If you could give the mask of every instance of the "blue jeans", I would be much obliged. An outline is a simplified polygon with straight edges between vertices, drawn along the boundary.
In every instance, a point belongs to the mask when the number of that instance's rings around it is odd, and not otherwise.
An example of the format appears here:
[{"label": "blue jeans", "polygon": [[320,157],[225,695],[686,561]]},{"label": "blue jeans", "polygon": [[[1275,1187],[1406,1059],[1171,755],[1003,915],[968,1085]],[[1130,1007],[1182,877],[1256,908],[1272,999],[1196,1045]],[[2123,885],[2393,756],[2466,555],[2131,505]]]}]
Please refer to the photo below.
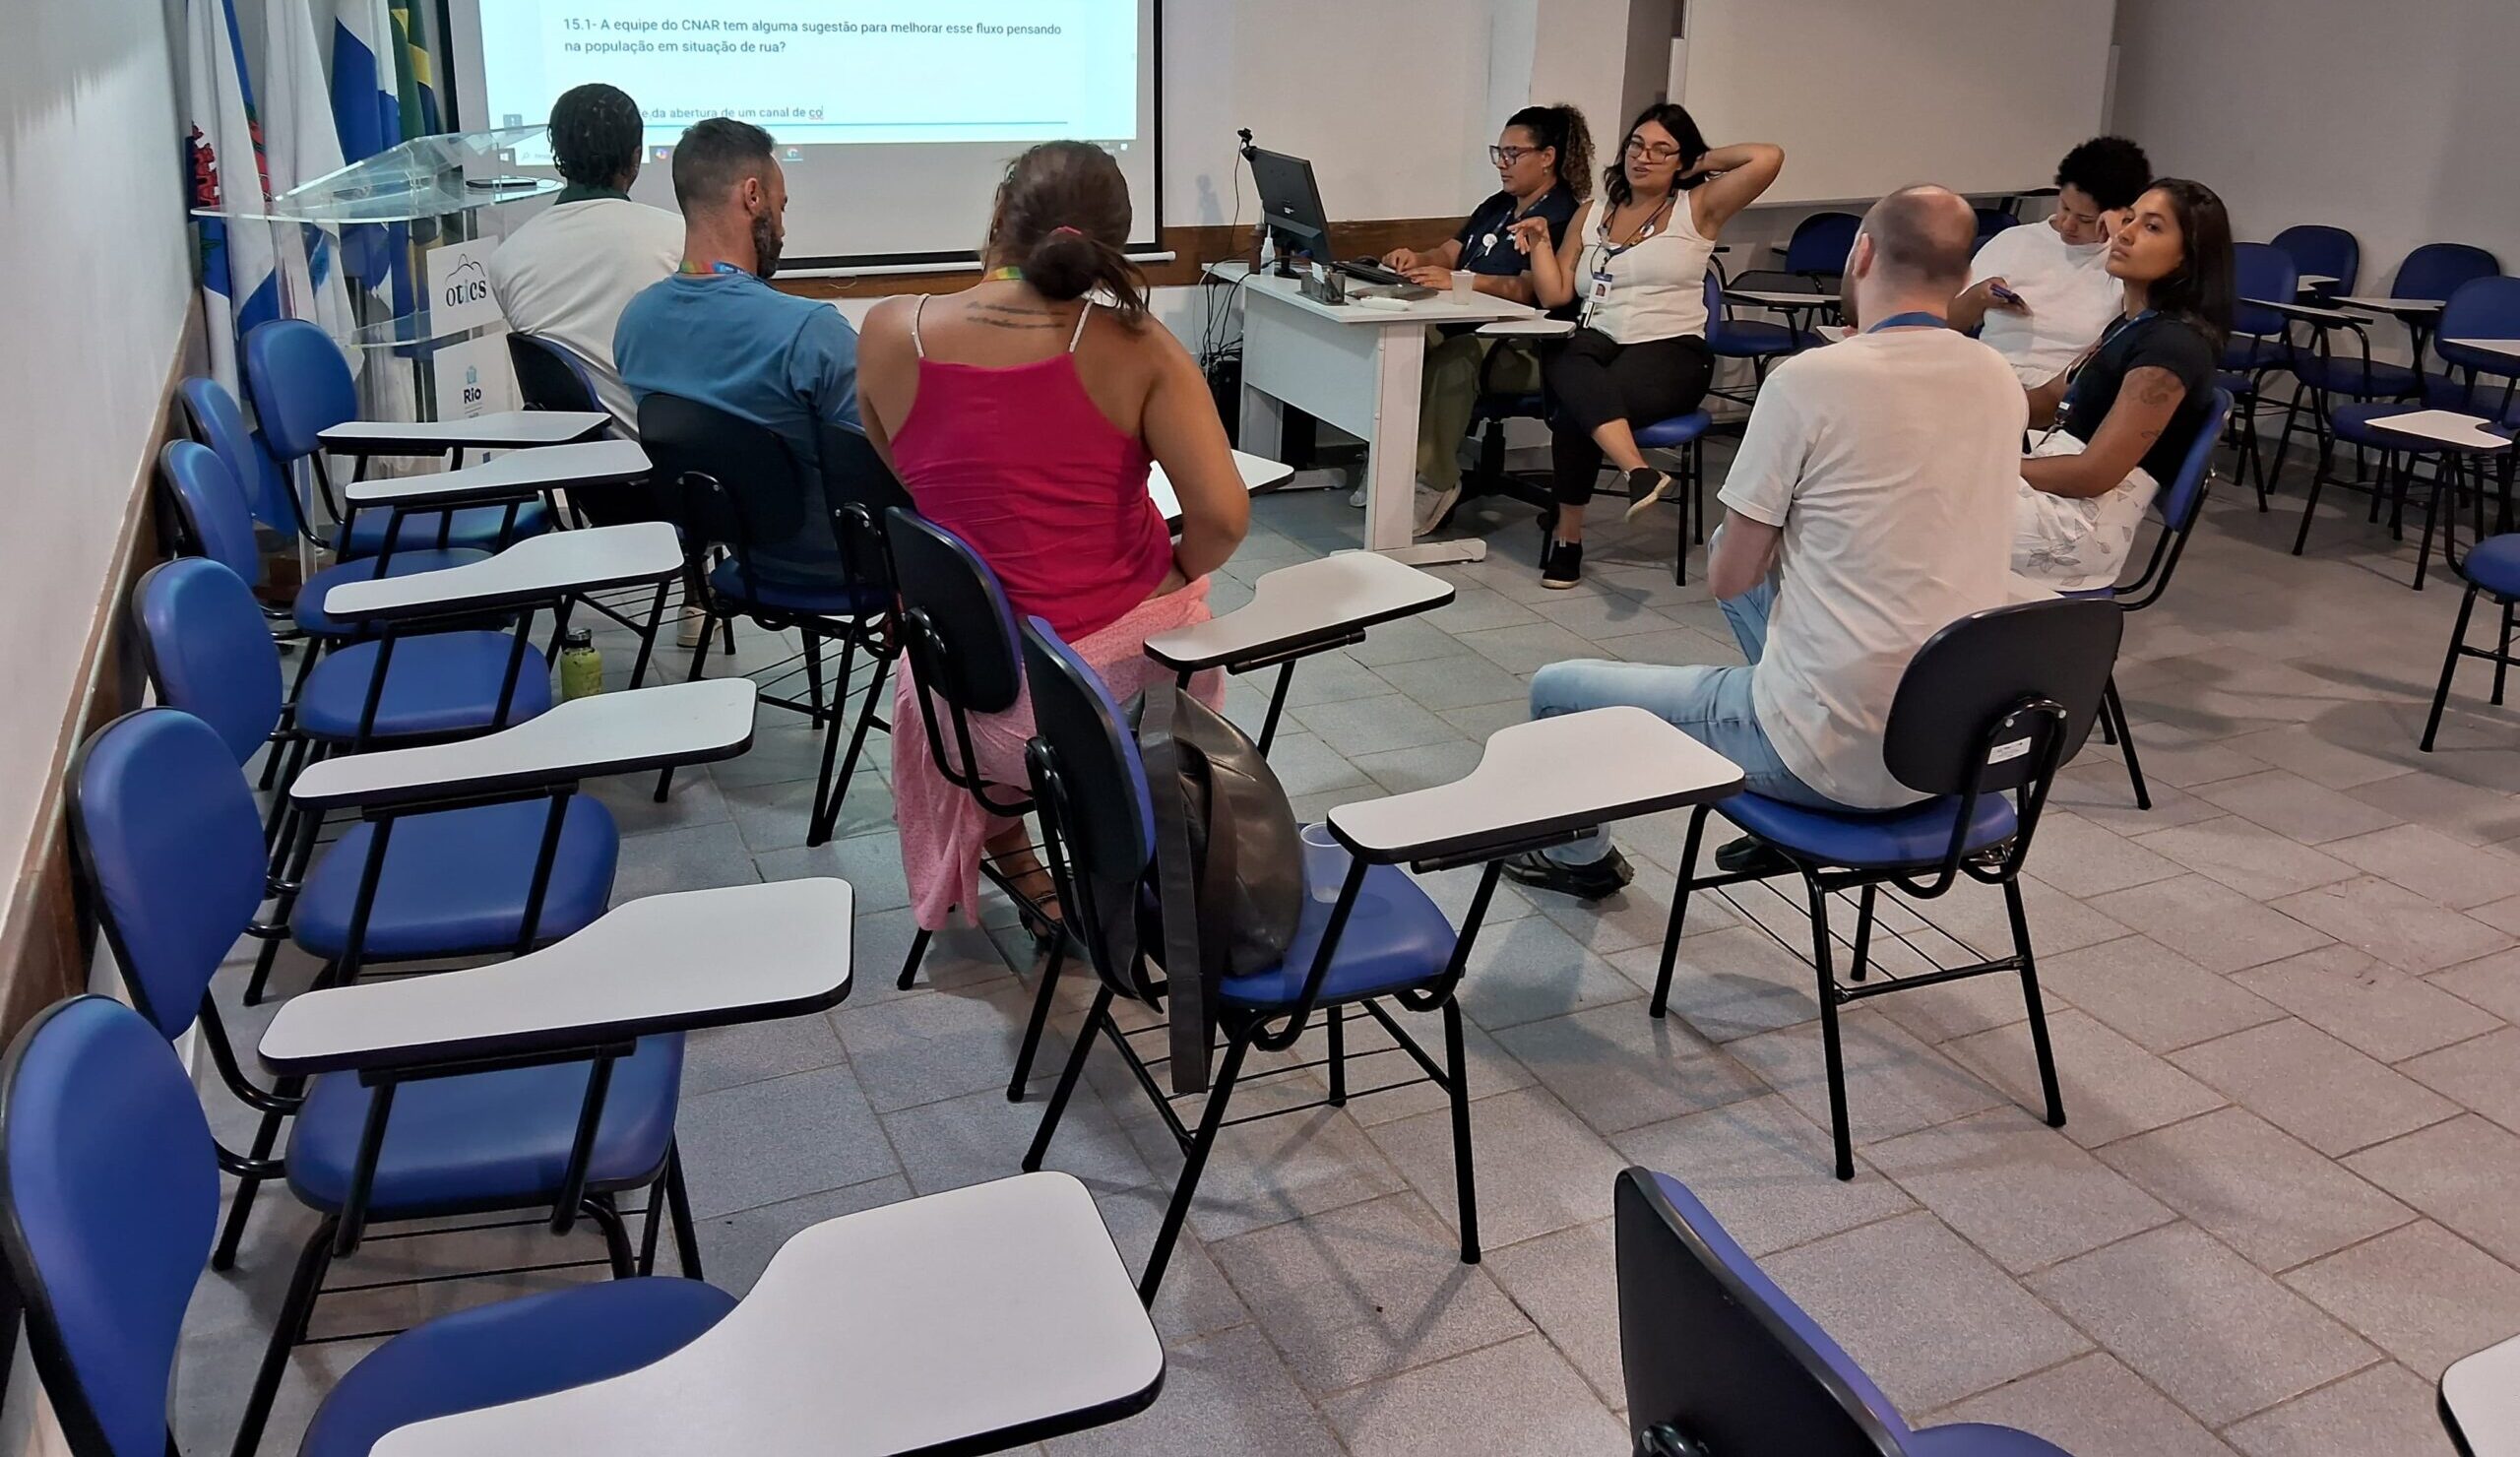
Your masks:
[{"label": "blue jeans", "polygon": [[[1745,790],[1776,799],[1816,808],[1845,808],[1800,782],[1779,757],[1756,717],[1752,693],[1752,666],[1674,665],[1588,660],[1549,664],[1537,673],[1530,690],[1531,716],[1538,719],[1614,705],[1638,706],[1662,718],[1737,765],[1745,775]],[[1777,589],[1773,576],[1749,592],[1720,604],[1749,665],[1760,662]],[[1606,831],[1597,831],[1586,838],[1546,852],[1550,859],[1569,866],[1597,862],[1611,849]]]}]

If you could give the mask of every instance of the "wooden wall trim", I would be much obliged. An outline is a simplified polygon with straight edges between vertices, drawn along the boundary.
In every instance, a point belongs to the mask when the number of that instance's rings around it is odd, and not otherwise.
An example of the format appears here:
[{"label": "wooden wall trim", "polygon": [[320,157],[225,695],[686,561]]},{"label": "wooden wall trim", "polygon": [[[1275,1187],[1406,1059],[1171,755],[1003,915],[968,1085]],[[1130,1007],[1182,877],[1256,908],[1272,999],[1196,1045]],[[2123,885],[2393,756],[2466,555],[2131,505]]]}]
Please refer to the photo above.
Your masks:
[{"label": "wooden wall trim", "polygon": [[[1209,262],[1250,258],[1253,249],[1252,224],[1163,228],[1159,246],[1177,255],[1173,262],[1147,266],[1148,282],[1158,287],[1194,285]],[[914,293],[951,293],[970,286],[976,279],[972,273],[953,273],[778,280],[775,286],[800,296],[838,300]],[[1461,218],[1371,220],[1334,222],[1334,239],[1347,256],[1380,256],[1398,246],[1421,247],[1451,236],[1461,223]]]},{"label": "wooden wall trim", "polygon": [[65,776],[74,751],[97,727],[141,703],[145,678],[126,610],[132,583],[158,556],[153,490],[158,455],[173,429],[174,388],[201,346],[203,322],[197,301],[174,350],[161,391],[158,421],[134,479],[124,484],[127,494],[106,575],[82,636],[75,694],[65,708],[38,803],[33,834],[10,890],[5,919],[0,920],[0,1040],[8,1039],[32,1015],[54,1000],[86,989],[95,928],[77,872],[66,820]]}]

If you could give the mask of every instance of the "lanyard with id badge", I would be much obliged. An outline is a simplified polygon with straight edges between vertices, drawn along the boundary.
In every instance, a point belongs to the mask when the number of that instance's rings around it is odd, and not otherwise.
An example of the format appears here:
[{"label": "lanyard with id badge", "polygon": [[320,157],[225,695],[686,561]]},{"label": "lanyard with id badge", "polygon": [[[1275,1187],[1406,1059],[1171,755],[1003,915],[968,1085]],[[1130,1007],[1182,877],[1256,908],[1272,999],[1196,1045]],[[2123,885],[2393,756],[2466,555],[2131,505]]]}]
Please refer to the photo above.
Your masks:
[{"label": "lanyard with id badge", "polygon": [[1606,209],[1597,230],[1595,263],[1579,323],[1589,326],[1597,310],[1607,302],[1614,281],[1609,264],[1622,255],[1654,237],[1662,221],[1668,215],[1678,195],[1676,191],[1668,196],[1640,232],[1626,244],[1614,245],[1609,242],[1610,212]]},{"label": "lanyard with id badge", "polygon": [[2131,318],[2121,317],[2109,327],[2088,354],[2074,364],[2066,392],[2058,406],[2054,421],[2041,436],[2033,449],[2043,446],[2063,426],[2063,421],[2074,412],[2074,403],[2087,375],[2088,367],[2111,343],[2140,326],[2155,315],[2156,309],[2146,308]]}]

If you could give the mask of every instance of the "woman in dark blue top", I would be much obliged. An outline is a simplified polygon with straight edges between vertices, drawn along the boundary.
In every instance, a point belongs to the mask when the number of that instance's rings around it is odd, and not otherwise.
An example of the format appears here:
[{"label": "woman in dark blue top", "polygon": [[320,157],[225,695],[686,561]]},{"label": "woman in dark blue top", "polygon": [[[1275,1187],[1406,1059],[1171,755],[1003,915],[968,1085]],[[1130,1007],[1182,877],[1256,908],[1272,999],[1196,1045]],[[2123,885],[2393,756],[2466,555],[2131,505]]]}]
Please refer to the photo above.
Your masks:
[{"label": "woman in dark blue top", "polygon": [[[1536,216],[1546,220],[1552,244],[1561,240],[1579,205],[1590,195],[1594,154],[1588,126],[1575,106],[1529,106],[1510,117],[1490,153],[1502,189],[1479,206],[1453,237],[1424,252],[1401,247],[1385,256],[1385,265],[1431,288],[1449,289],[1454,270],[1471,272],[1476,290],[1528,304],[1536,301],[1528,271],[1528,256],[1510,230],[1516,222]],[[1527,346],[1507,341],[1500,358],[1486,360],[1490,344],[1469,327],[1457,326],[1429,336],[1421,392],[1415,531],[1421,536],[1442,525],[1460,496],[1459,448],[1468,430],[1481,383],[1498,393],[1532,393],[1540,390],[1537,358]]]},{"label": "woman in dark blue top", "polygon": [[2210,413],[2216,367],[2236,304],[2234,252],[2226,208],[2214,191],[2195,181],[2162,178],[2140,196],[2110,242],[2106,271],[2124,285],[2124,308],[2081,366],[2030,391],[2032,423],[2054,425],[2024,464],[2013,562],[2015,570],[2063,592],[2109,587],[2127,557],[2144,511],[2158,491],[2168,487]]}]

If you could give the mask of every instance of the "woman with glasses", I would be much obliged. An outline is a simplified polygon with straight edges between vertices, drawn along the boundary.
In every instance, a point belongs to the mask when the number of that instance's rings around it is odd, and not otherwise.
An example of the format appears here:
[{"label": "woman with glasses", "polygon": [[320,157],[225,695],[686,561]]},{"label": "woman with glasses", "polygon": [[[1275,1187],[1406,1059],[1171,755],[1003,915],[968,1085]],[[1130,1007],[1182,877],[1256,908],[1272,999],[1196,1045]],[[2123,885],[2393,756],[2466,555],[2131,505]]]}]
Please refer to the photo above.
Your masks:
[{"label": "woman with glasses", "polygon": [[1514,223],[1517,240],[1530,255],[1536,302],[1550,308],[1581,301],[1580,328],[1550,356],[1545,373],[1556,410],[1552,447],[1555,506],[1544,513],[1543,586],[1572,589],[1581,579],[1584,512],[1605,458],[1626,475],[1630,519],[1663,497],[1671,480],[1646,464],[1635,443],[1631,423],[1659,421],[1696,409],[1712,379],[1713,355],[1705,338],[1704,277],[1721,227],[1772,186],[1785,161],[1782,148],[1757,142],[1711,150],[1687,110],[1668,102],[1648,107],[1628,129],[1620,158],[1604,172],[1604,199],[1586,207],[1555,248],[1546,247],[1537,219]]},{"label": "woman with glasses", "polygon": [[[1557,247],[1592,185],[1593,146],[1585,117],[1572,105],[1529,106],[1509,117],[1489,155],[1502,188],[1478,208],[1451,238],[1424,252],[1402,247],[1385,256],[1384,265],[1430,288],[1448,289],[1453,270],[1469,271],[1476,290],[1525,303],[1535,302],[1530,256],[1514,225],[1527,220],[1546,226],[1548,250]],[[1422,536],[1442,526],[1461,496],[1460,446],[1468,432],[1481,385],[1499,393],[1528,394],[1540,389],[1538,357],[1527,348],[1509,341],[1490,362],[1488,342],[1472,325],[1437,326],[1429,335],[1421,387],[1415,532]]]}]

